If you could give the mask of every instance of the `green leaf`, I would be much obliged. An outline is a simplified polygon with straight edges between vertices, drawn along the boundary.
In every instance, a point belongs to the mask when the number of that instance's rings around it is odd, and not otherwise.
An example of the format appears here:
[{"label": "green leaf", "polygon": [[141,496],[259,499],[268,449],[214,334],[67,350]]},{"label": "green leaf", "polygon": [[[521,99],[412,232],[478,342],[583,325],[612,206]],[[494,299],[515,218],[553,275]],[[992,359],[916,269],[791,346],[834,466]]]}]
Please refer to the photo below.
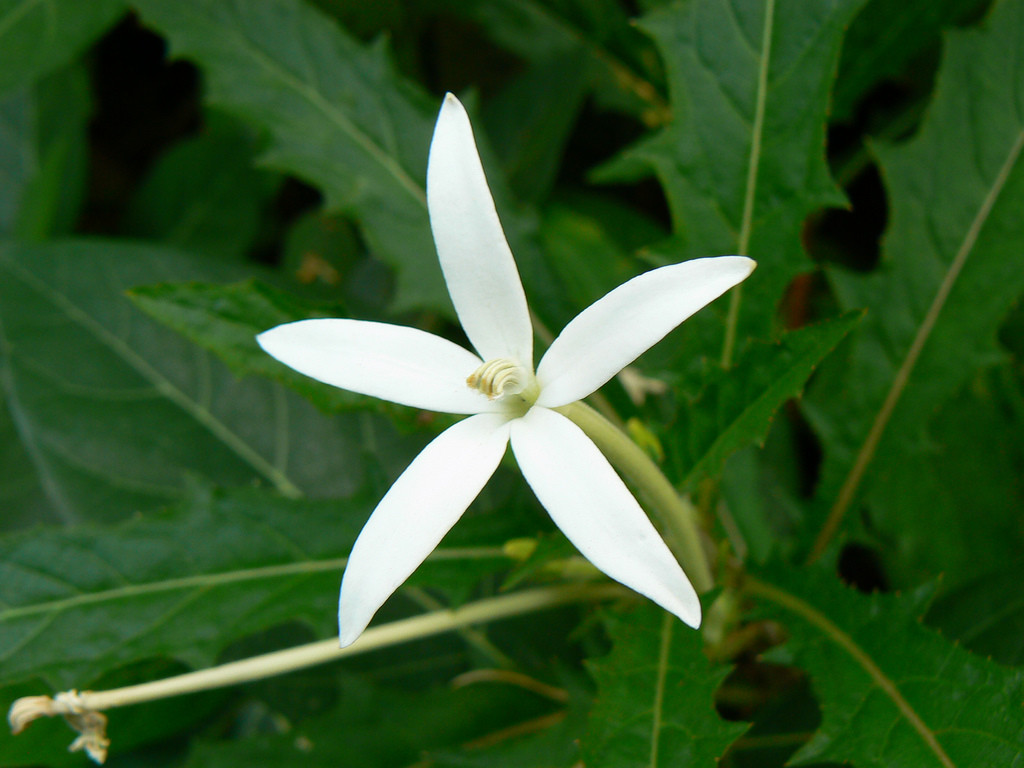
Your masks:
[{"label": "green leaf", "polygon": [[[1024,582],[1024,562],[1018,557],[1016,561],[993,572],[960,586],[938,598],[928,611],[926,622],[975,653],[989,657],[1002,664],[1013,666],[1024,666],[1024,597],[1019,586]],[[993,559],[988,562],[1000,562]]]},{"label": "green leaf", "polygon": [[611,0],[560,0],[553,2],[537,0],[444,0],[444,5],[453,12],[477,23],[494,42],[536,67],[544,68],[560,61],[573,61],[571,74],[563,70],[558,79],[584,78],[587,88],[600,106],[636,114],[648,125],[664,124],[669,118],[667,105],[655,85],[657,74],[649,44],[631,25],[621,4]]},{"label": "green leaf", "polygon": [[69,231],[77,219],[85,186],[87,161],[87,124],[91,107],[85,71],[79,68],[70,68],[53,74],[34,85],[10,92],[0,98],[0,235],[13,235],[28,239],[39,239],[57,232]]},{"label": "green leaf", "polygon": [[32,91],[26,88],[4,96],[0,101],[0,233],[7,234],[14,230],[24,189],[33,176],[35,147],[32,125]]},{"label": "green leaf", "polygon": [[[15,534],[0,540],[0,683],[12,682],[38,675],[57,690],[87,684],[103,671],[149,657],[166,656],[196,667],[210,664],[228,642],[276,624],[298,620],[310,624],[321,637],[336,632],[337,590],[346,555],[378,494],[373,492],[335,500],[290,500],[265,491],[217,491],[193,485],[187,498],[171,510],[106,528],[80,526]],[[433,564],[458,558],[462,582],[476,583],[483,574],[504,568],[508,562],[498,546],[507,532],[502,516],[486,516],[458,527],[413,579],[430,583]]]},{"label": "green leaf", "polygon": [[715,712],[714,693],[729,671],[726,667],[712,665],[703,654],[701,635],[653,605],[647,604],[627,615],[608,614],[608,629],[614,646],[604,659],[588,663],[598,688],[582,750],[587,766],[620,768],[692,765],[714,765],[729,745],[747,728],[747,724],[726,722]]},{"label": "green leaf", "polygon": [[618,286],[636,275],[636,262],[624,245],[616,240],[607,223],[610,219],[634,231],[646,227],[648,232],[658,232],[657,228],[639,216],[631,217],[629,211],[610,203],[604,205],[590,201],[577,199],[567,203],[554,203],[546,207],[541,229],[541,241],[551,267],[569,304],[577,309],[588,306]]},{"label": "green leaf", "polygon": [[560,166],[568,139],[586,94],[587,83],[575,57],[567,55],[542,62],[525,71],[484,106],[483,118],[492,144],[501,159],[510,186],[521,199],[533,201],[542,200],[550,193]]},{"label": "green leaf", "polygon": [[204,132],[173,147],[161,157],[139,189],[127,212],[123,228],[125,235],[160,241],[189,252],[227,259],[240,259],[251,248],[260,228],[260,217],[275,191],[279,180],[275,175],[254,169],[255,137],[242,126],[228,119],[215,116],[207,121]]},{"label": "green leaf", "polygon": [[302,762],[312,765],[358,765],[365,768],[391,768],[423,761],[426,752],[431,766],[516,765],[532,768],[543,765],[561,765],[552,758],[557,752],[574,751],[571,733],[558,726],[547,730],[560,741],[551,740],[545,745],[549,751],[533,750],[533,762],[497,762],[493,753],[506,753],[530,738],[508,736],[489,748],[472,743],[502,732],[505,728],[550,715],[551,705],[524,690],[506,685],[481,683],[459,687],[440,687],[412,692],[389,688],[349,675],[341,675],[338,706],[297,723],[284,732],[256,734],[244,739],[199,742],[186,765],[198,768],[226,768],[240,765],[289,766]]},{"label": "green leaf", "polygon": [[256,335],[278,325],[311,317],[339,317],[348,313],[327,307],[306,305],[287,294],[261,282],[251,281],[227,285],[198,283],[160,284],[133,288],[128,295],[147,314],[218,356],[236,375],[243,376],[255,374],[276,380],[290,387],[323,410],[336,411],[381,406],[381,401],[347,392],[299,374],[276,361],[260,348],[256,341]]},{"label": "green leaf", "polygon": [[30,83],[37,78],[54,70],[73,59],[118,19],[124,12],[125,0],[91,0],[84,2],[77,0],[0,0],[0,94]]},{"label": "green leaf", "polygon": [[359,220],[373,253],[397,270],[396,307],[450,307],[429,228],[424,183],[434,107],[427,96],[398,76],[383,45],[366,47],[346,35],[333,20],[298,0],[270,0],[258,3],[224,3],[219,0],[139,0],[136,4],[145,21],[169,37],[174,54],[195,60],[206,74],[208,100],[267,132],[271,144],[261,160],[268,166],[296,175],[323,190],[328,209],[344,210]]},{"label": "green leaf", "polygon": [[[0,508],[5,512],[0,518],[0,530],[7,530],[34,524],[59,522],[48,502],[29,455],[20,441],[14,422],[5,402],[0,398]],[[6,374],[0,366],[0,382],[6,378]]]},{"label": "green leaf", "polygon": [[64,522],[120,518],[139,510],[163,505],[181,494],[185,474],[195,474],[224,485],[268,484],[284,493],[348,494],[361,484],[365,467],[361,446],[372,440],[385,460],[403,466],[412,452],[383,421],[361,413],[326,419],[311,406],[270,382],[253,379],[242,381],[190,343],[154,323],[133,307],[122,293],[135,285],[167,280],[236,278],[245,273],[230,265],[196,261],[174,251],[108,242],[67,241],[49,245],[0,245],[0,374],[8,408],[54,511]]},{"label": "green leaf", "polygon": [[894,4],[889,0],[870,0],[853,21],[844,39],[831,116],[833,122],[845,122],[852,119],[859,101],[885,80],[898,78],[914,60],[939,47],[942,33],[946,28],[965,21],[988,4],[988,0],[911,0]]},{"label": "green leaf", "polygon": [[809,571],[783,566],[750,583],[747,591],[761,602],[764,614],[785,624],[790,638],[770,659],[800,666],[810,673],[812,684],[822,706],[823,722],[815,736],[796,754],[793,765],[827,761],[871,768],[943,766],[959,768],[1022,765],[1024,740],[1024,672],[1007,669],[956,646],[918,623],[932,592],[931,587],[903,596],[861,594],[838,584],[832,570],[817,566]]},{"label": "green leaf", "polygon": [[699,396],[680,410],[679,419],[664,438],[667,444],[675,447],[674,458],[686,485],[692,487],[701,479],[718,474],[726,458],[749,443],[763,443],[776,412],[787,401],[798,396],[817,367],[861,319],[860,313],[850,313],[835,319],[786,333],[775,343],[755,342],[749,345],[735,365],[727,371],[718,369]]},{"label": "green leaf", "polygon": [[1018,510],[1024,508],[1024,445],[1020,439],[1024,415],[1024,386],[1017,380],[1010,364],[983,370],[932,417],[926,449],[900,457],[900,466],[885,468],[885,494],[871,493],[871,530],[878,550],[883,554],[891,584],[915,584],[941,574],[948,588],[984,574],[1001,564],[1012,562],[1024,549],[1024,535]]},{"label": "green leaf", "polygon": [[818,497],[833,510],[814,550],[819,552],[863,490],[870,505],[899,497],[906,477],[901,472],[909,457],[928,450],[928,422],[979,368],[1000,359],[995,335],[1012,302],[1024,291],[1024,271],[1019,268],[1019,255],[1024,246],[1024,220],[1019,214],[1024,201],[1024,117],[1016,107],[1024,100],[1024,2],[1009,0],[1000,4],[980,30],[951,34],[938,81],[937,94],[918,136],[902,145],[876,148],[892,205],[882,264],[871,274],[851,274],[835,268],[829,275],[842,308],[868,308],[867,317],[833,365],[826,366],[807,400],[807,414],[824,444],[825,454]]},{"label": "green leaf", "polygon": [[602,178],[635,177],[638,167],[653,169],[666,192],[676,236],[671,260],[739,253],[756,259],[761,267],[743,284],[738,339],[768,336],[782,292],[795,275],[810,268],[799,238],[804,221],[811,211],[844,202],[828,173],[824,155],[826,112],[843,30],[865,0],[831,0],[809,3],[798,0],[739,1],[735,0],[698,0],[672,3],[642,18],[638,25],[655,39],[667,69],[674,122],[660,133],[627,151],[617,166],[607,167]]}]

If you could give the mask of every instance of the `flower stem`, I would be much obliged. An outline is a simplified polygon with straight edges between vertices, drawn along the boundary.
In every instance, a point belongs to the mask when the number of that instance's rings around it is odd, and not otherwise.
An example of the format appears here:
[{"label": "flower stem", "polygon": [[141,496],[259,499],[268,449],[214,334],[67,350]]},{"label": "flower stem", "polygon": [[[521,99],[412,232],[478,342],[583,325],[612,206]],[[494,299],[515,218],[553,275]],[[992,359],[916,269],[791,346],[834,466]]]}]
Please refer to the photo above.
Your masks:
[{"label": "flower stem", "polygon": [[[44,696],[23,697],[12,705],[9,716],[12,732],[17,733],[38,717],[60,715],[78,718],[104,710],[254,681],[382,648],[463,628],[474,624],[502,619],[575,603],[596,601],[628,596],[629,592],[616,584],[601,583],[560,585],[524,591],[481,600],[453,610],[440,610],[367,629],[356,643],[339,649],[337,639],[333,638],[151,682],[104,691],[72,691],[52,697]],[[102,729],[105,719],[91,727],[90,737],[103,742],[104,757],[106,744]]]},{"label": "flower stem", "polygon": [[580,401],[555,409],[582,429],[616,468],[635,485],[661,523],[667,542],[675,552],[695,589],[700,593],[708,591],[713,585],[713,579],[703,545],[697,512],[693,505],[683,499],[649,456],[626,435],[591,407]]}]

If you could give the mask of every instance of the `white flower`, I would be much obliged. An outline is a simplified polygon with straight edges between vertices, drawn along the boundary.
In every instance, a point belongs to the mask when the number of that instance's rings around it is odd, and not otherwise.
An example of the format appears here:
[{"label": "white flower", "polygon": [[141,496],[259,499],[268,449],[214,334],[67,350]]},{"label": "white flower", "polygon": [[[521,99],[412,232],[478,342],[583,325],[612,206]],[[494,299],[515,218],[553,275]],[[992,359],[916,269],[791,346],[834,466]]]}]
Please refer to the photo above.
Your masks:
[{"label": "white flower", "polygon": [[700,605],[697,595],[671,552],[610,464],[580,428],[554,409],[590,395],[678,324],[748,276],[755,262],[740,256],[699,259],[655,269],[621,285],[577,316],[551,345],[534,372],[532,327],[519,275],[491,198],[466,111],[450,93],[441,108],[430,150],[427,178],[429,216],[442,270],[459,319],[477,354],[440,337],[413,328],[347,319],[313,319],[281,325],[257,337],[264,350],[297,371],[334,386],[418,408],[470,416],[444,431],[419,454],[379,503],[353,547],[343,579],[339,609],[341,646],[354,642],[383,603],[441,541],[494,473],[509,443],[527,482],[566,537],[596,566],[612,578],[645,595],[693,627],[700,626]]}]

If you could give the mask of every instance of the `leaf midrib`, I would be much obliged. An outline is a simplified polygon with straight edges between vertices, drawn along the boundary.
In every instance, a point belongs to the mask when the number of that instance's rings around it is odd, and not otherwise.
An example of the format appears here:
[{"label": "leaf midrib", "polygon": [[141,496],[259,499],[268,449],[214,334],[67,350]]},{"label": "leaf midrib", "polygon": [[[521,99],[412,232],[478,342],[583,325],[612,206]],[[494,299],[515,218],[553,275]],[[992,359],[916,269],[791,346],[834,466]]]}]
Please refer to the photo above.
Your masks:
[{"label": "leaf midrib", "polygon": [[53,289],[33,274],[6,256],[0,255],[0,259],[10,272],[52,305],[73,323],[84,329],[149,383],[160,394],[176,405],[189,416],[204,427],[239,458],[267,480],[282,494],[293,498],[302,496],[302,492],[283,472],[272,465],[208,410],[188,396],[133,350],[60,292]]},{"label": "leaf midrib", "polygon": [[[184,577],[124,586],[50,601],[0,610],[0,626],[12,620],[40,614],[56,614],[82,606],[121,600],[158,593],[196,589],[205,589],[242,582],[275,579],[290,576],[299,576],[343,569],[347,562],[347,557],[322,560],[314,560]],[[436,549],[426,560],[471,560],[507,557],[500,548],[466,548]]]},{"label": "leaf midrib", "polygon": [[[774,14],[775,0],[767,0],[765,5],[757,83],[754,117],[751,126],[751,144],[745,184],[743,206],[737,242],[737,255],[748,256],[752,232],[756,193],[761,157],[761,149],[767,104],[768,74],[770,67],[772,38],[774,29]],[[731,290],[721,357],[721,367],[727,369],[731,367],[742,299],[742,286],[738,285]]]},{"label": "leaf midrib", "polygon": [[828,517],[811,550],[808,561],[819,558],[836,532],[843,517],[855,498],[862,481],[875,455],[883,435],[921,355],[969,256],[1003,189],[1024,148],[1024,130],[1020,130],[997,174],[970,224],[956,253],[941,281],[909,347],[894,376],[884,399],[840,489]]},{"label": "leaf midrib", "polygon": [[[237,27],[225,27],[212,18],[189,7],[181,7],[180,12],[197,20],[197,24],[216,29],[219,35],[234,38],[239,49],[265,70],[269,78],[279,80],[285,87],[289,87],[318,111],[385,170],[422,208],[426,211],[426,194],[423,186],[415,182],[395,160],[352,122],[346,115],[323,97],[320,92],[308,85],[284,67],[273,57],[257,45],[255,41],[241,33]],[[193,55],[203,59],[195,50],[203,46],[196,45],[192,47]]]},{"label": "leaf midrib", "polygon": [[902,716],[920,737],[944,768],[957,768],[938,741],[936,735],[904,697],[896,685],[853,638],[827,617],[808,603],[783,589],[747,575],[746,588],[750,594],[762,597],[798,615],[822,632],[824,636],[840,647],[859,665],[873,682],[892,702]]}]

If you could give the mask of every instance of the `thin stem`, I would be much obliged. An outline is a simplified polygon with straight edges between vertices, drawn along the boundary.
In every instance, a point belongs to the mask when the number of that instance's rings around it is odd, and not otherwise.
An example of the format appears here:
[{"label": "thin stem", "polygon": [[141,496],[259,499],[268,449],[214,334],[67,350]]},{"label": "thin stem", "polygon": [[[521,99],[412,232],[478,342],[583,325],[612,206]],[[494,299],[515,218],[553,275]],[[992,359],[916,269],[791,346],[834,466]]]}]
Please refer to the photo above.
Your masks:
[{"label": "thin stem", "polygon": [[[367,629],[356,643],[340,649],[336,638],[312,643],[155,681],[106,691],[78,693],[78,705],[81,709],[94,712],[254,681],[462,628],[471,625],[530,613],[574,603],[597,601],[620,597],[631,594],[616,584],[561,585],[531,590],[481,600],[453,610],[441,610]],[[42,712],[38,714],[64,714],[60,712]]]},{"label": "thin stem", "polygon": [[591,407],[580,401],[555,409],[580,427],[615,467],[637,487],[664,528],[666,539],[675,552],[694,587],[700,593],[708,591],[713,585],[713,578],[703,546],[696,508],[683,499],[649,456],[626,435]]},{"label": "thin stem", "polygon": [[652,721],[650,755],[649,768],[656,768],[659,764],[659,753],[665,688],[668,669],[668,663],[674,623],[673,617],[665,612],[662,623],[654,702],[652,706],[653,714]]},{"label": "thin stem", "polygon": [[[513,661],[488,639],[485,633],[471,627],[461,627],[456,630],[466,643],[474,647],[501,667],[513,667]],[[443,603],[421,588],[406,586],[403,590],[403,594],[419,604],[421,608],[433,611],[444,609]]]}]

